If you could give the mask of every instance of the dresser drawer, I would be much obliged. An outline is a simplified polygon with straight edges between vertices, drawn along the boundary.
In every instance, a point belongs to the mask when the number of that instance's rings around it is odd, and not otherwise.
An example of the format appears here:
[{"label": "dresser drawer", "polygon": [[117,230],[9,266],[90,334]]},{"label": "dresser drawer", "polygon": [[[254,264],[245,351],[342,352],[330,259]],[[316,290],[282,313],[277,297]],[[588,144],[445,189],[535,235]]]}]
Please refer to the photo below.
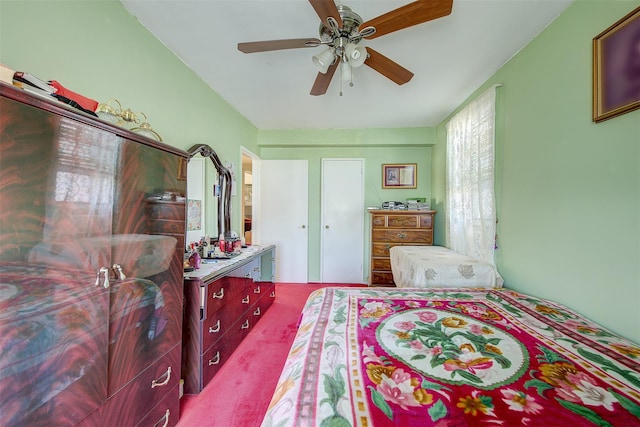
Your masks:
[{"label": "dresser drawer", "polygon": [[424,214],[423,215],[418,214],[414,215],[388,215],[386,227],[389,228],[432,228],[432,216]]},{"label": "dresser drawer", "polygon": [[226,315],[227,307],[223,306],[204,320],[202,324],[201,345],[201,349],[206,350],[219,339],[228,332],[233,324],[237,320],[237,316],[233,317]]},{"label": "dresser drawer", "polygon": [[374,228],[433,228],[432,220],[433,216],[431,213],[386,213],[384,214],[372,214],[371,221],[371,226]]},{"label": "dresser drawer", "polygon": [[390,259],[388,258],[372,258],[372,269],[375,270],[386,270],[391,271],[391,266]]},{"label": "dresser drawer", "polygon": [[275,284],[268,282],[261,282],[260,284],[262,291],[262,295],[260,299],[260,304],[263,304],[264,310],[265,311],[272,305],[276,297]]},{"label": "dresser drawer", "polygon": [[234,298],[234,290],[231,286],[230,278],[224,277],[208,284],[205,288],[206,290],[206,294],[204,302],[204,307],[205,309],[204,316],[206,319]]},{"label": "dresser drawer", "polygon": [[389,257],[390,253],[390,248],[394,246],[397,246],[399,244],[385,243],[378,243],[374,242],[373,244],[372,242],[372,251],[371,256],[374,257]]},{"label": "dresser drawer", "polygon": [[371,275],[371,279],[372,285],[385,286],[394,286],[393,277],[391,271],[372,271]]},{"label": "dresser drawer", "polygon": [[160,202],[156,203],[148,203],[146,211],[149,218],[158,219],[173,220],[177,220],[184,221],[186,216],[186,209],[184,203],[163,203]]},{"label": "dresser drawer", "polygon": [[[149,410],[168,396],[172,389],[177,390],[181,374],[181,344],[177,344],[172,350],[141,373],[132,381],[116,393],[107,401],[103,415],[103,419],[108,419],[110,425],[127,426],[134,426],[146,415]],[[170,397],[179,404],[179,397],[177,392]]]},{"label": "dresser drawer", "polygon": [[181,235],[184,233],[185,225],[185,221],[161,220],[149,220],[148,223],[149,232],[152,234],[158,233],[167,234]]},{"label": "dresser drawer", "polygon": [[[179,418],[180,403],[179,394],[179,386],[176,385],[167,395],[167,396],[154,407],[149,412],[145,417],[136,427],[172,427],[177,425]],[[118,424],[110,424],[114,426]]]},{"label": "dresser drawer", "polygon": [[432,230],[422,229],[372,229],[372,242],[380,242],[411,243],[432,244]]},{"label": "dresser drawer", "polygon": [[236,322],[229,331],[225,334],[211,347],[201,356],[202,375],[202,383],[201,388],[204,388],[213,377],[226,362],[245,336],[237,332],[240,328],[242,322]]}]

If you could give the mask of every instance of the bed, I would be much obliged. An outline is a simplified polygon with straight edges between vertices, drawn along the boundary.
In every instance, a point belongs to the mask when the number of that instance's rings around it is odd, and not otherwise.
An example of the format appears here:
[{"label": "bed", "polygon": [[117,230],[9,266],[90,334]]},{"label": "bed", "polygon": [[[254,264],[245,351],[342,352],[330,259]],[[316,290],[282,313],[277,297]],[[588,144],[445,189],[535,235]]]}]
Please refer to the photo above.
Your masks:
[{"label": "bed", "polygon": [[424,288],[435,287],[466,287],[499,288],[503,286],[503,280],[496,268],[492,265],[440,246],[395,246],[390,249],[390,262],[395,286],[404,288],[413,287]]},{"label": "bed", "polygon": [[261,426],[461,426],[476,425],[499,426],[627,426],[640,425],[640,347],[559,304],[505,289],[409,289],[353,288],[324,288],[312,293],[303,309],[297,333],[263,422]]}]

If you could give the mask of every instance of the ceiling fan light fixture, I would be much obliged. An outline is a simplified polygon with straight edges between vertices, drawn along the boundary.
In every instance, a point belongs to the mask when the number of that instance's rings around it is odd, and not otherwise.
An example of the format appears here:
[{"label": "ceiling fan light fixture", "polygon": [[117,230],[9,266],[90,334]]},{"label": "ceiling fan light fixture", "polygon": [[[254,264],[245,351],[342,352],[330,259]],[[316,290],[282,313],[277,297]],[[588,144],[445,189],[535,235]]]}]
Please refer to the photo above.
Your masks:
[{"label": "ceiling fan light fixture", "polygon": [[345,53],[349,63],[353,67],[358,67],[364,64],[364,63],[367,58],[367,53],[366,48],[362,46],[358,46],[353,43],[348,43],[345,49]]},{"label": "ceiling fan light fixture", "polygon": [[312,59],[313,63],[316,67],[321,73],[326,74],[330,65],[334,62],[335,58],[335,52],[333,48],[329,48],[318,54],[313,56]]}]

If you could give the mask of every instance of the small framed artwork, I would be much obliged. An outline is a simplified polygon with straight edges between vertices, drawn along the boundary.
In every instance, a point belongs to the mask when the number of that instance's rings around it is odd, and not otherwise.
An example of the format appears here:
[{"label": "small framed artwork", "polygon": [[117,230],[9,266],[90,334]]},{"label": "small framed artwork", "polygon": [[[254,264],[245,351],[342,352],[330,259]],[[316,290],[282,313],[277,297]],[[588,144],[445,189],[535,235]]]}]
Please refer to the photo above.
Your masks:
[{"label": "small framed artwork", "polygon": [[417,164],[413,163],[408,164],[382,164],[382,187],[386,189],[397,188],[404,188],[408,189],[417,187]]},{"label": "small framed artwork", "polygon": [[593,39],[593,122],[600,122],[640,108],[640,6],[601,33]]},{"label": "small framed artwork", "polygon": [[182,181],[187,180],[187,159],[183,158],[182,157],[179,161],[178,170],[178,174],[177,179]]},{"label": "small framed artwork", "polygon": [[202,200],[188,200],[187,209],[187,231],[194,231],[202,229]]}]

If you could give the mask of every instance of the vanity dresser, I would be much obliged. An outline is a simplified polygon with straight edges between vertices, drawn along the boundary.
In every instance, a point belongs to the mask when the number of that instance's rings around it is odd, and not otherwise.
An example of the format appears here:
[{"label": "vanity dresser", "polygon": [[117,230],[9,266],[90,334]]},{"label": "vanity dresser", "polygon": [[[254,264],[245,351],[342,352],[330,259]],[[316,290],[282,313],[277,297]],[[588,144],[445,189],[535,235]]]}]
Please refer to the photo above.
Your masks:
[{"label": "vanity dresser", "polygon": [[[0,423],[4,426],[173,426],[178,422],[182,340],[184,218],[186,181],[179,176],[180,165],[188,159],[187,153],[115,126],[49,98],[33,95],[10,85],[0,84]],[[172,220],[170,233],[158,227],[157,210],[149,206],[163,206],[162,213]]]},{"label": "vanity dresser", "polygon": [[370,210],[371,235],[370,286],[395,286],[393,279],[389,254],[390,248],[394,246],[407,245],[415,246],[424,245],[433,245],[433,221],[436,211],[428,210]]},{"label": "vanity dresser", "polygon": [[214,376],[275,300],[274,272],[275,268],[275,246],[248,246],[238,255],[227,260],[205,260],[198,270],[186,274],[185,283],[185,301],[182,370],[185,394],[198,394]]}]

